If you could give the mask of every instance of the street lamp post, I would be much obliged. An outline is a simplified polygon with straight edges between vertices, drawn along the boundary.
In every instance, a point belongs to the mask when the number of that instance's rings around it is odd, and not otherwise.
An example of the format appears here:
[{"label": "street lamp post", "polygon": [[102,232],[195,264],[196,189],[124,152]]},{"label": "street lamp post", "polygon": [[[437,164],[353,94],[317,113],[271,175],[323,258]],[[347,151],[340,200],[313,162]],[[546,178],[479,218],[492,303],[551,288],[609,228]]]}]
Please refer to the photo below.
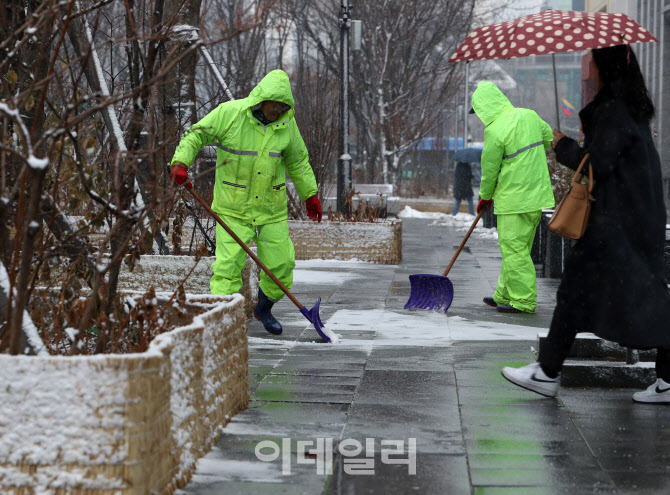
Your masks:
[{"label": "street lamp post", "polygon": [[340,58],[339,62],[340,78],[339,107],[340,118],[339,133],[340,143],[337,176],[337,210],[344,213],[347,207],[346,202],[352,186],[352,160],[349,151],[349,111],[348,107],[349,99],[349,29],[351,25],[351,7],[348,0],[341,0],[339,24],[340,28]]},{"label": "street lamp post", "polygon": [[463,147],[464,149],[468,147],[468,125],[469,111],[471,104],[469,97],[469,62],[465,62],[465,98],[463,120],[464,118],[464,140]]},{"label": "street lamp post", "polygon": [[454,152],[459,150],[458,142],[459,134],[459,126],[461,121],[461,117],[465,122],[465,116],[467,111],[463,105],[458,105],[456,123],[455,135]]}]

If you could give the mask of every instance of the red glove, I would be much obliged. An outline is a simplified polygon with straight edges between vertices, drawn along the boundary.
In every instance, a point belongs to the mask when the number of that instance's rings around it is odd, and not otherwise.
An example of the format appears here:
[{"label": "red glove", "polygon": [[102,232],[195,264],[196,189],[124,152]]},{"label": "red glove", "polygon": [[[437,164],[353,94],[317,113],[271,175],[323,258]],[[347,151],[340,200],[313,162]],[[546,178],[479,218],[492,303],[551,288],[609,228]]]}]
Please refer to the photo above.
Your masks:
[{"label": "red glove", "polygon": [[174,181],[178,185],[182,185],[186,183],[186,187],[192,188],[192,184],[189,180],[187,167],[181,163],[177,163],[171,168],[170,176]]},{"label": "red glove", "polygon": [[322,218],[322,209],[321,204],[317,196],[315,195],[306,200],[306,207],[308,216],[311,220],[320,222]]},{"label": "red glove", "polygon": [[488,209],[494,201],[492,199],[488,200],[480,199],[479,203],[476,210],[477,213],[480,213],[480,211],[484,211]]}]

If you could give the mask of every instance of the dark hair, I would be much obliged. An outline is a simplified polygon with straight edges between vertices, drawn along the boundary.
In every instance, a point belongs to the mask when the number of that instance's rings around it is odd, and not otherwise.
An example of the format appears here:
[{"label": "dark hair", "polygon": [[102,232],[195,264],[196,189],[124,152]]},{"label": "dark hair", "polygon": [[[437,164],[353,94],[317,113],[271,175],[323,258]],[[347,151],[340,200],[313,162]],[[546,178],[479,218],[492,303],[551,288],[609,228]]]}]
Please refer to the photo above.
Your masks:
[{"label": "dark hair", "polygon": [[601,82],[605,88],[610,88],[614,95],[622,98],[634,119],[638,121],[650,122],[654,118],[655,109],[650,95],[647,89],[635,55],[629,45],[618,45],[611,47],[596,49],[592,51],[593,58],[599,73]]}]

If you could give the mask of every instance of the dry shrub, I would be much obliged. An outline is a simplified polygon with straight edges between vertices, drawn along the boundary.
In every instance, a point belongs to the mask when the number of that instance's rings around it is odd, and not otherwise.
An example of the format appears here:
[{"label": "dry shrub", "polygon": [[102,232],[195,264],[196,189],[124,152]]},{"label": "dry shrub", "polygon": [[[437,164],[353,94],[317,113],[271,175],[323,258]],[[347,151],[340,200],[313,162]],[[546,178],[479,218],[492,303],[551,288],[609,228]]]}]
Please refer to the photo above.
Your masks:
[{"label": "dry shrub", "polygon": [[377,199],[372,203],[368,200],[363,201],[359,200],[356,206],[354,206],[354,197],[360,194],[353,187],[349,193],[345,205],[345,212],[335,211],[329,206],[327,212],[328,221],[345,222],[375,222],[387,219],[387,209],[384,197],[381,193],[376,195]]},{"label": "dry shrub", "polygon": [[552,152],[548,155],[547,159],[552,187],[556,204],[558,204],[567,192],[575,172],[559,163],[556,161],[556,154]]},{"label": "dry shrub", "polygon": [[[112,310],[108,312],[102,311],[88,317],[88,323],[83,330],[77,328],[90,309],[90,294],[85,297],[74,293],[74,274],[78,268],[76,263],[72,264],[60,291],[53,288],[36,291],[31,303],[30,313],[44,343],[51,354],[57,355],[109,353],[127,353],[144,352],[155,337],[176,327],[187,323],[186,298],[184,283],[193,272],[202,256],[209,254],[202,244],[196,254],[196,262],[175,292],[167,299],[157,296],[151,280],[144,294],[122,293],[111,303]],[[105,287],[101,287],[98,294],[100,304],[107,304]],[[89,292],[83,288],[82,293]]]}]

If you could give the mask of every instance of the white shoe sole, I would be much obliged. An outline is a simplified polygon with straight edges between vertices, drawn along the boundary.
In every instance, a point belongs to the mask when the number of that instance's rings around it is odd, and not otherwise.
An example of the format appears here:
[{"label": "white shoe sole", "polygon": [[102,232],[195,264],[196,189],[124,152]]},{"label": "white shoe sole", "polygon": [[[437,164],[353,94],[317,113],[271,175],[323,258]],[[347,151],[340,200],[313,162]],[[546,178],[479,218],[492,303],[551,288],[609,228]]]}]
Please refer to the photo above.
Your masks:
[{"label": "white shoe sole", "polygon": [[523,381],[514,376],[513,372],[515,368],[504,367],[502,370],[502,375],[510,382],[520,387],[546,397],[553,398],[557,396],[557,388],[551,388],[544,386],[540,383]]},{"label": "white shoe sole", "polygon": [[633,395],[632,400],[637,403],[641,403],[661,405],[666,405],[670,404],[670,397],[664,396],[666,397],[644,397],[640,398]]}]

